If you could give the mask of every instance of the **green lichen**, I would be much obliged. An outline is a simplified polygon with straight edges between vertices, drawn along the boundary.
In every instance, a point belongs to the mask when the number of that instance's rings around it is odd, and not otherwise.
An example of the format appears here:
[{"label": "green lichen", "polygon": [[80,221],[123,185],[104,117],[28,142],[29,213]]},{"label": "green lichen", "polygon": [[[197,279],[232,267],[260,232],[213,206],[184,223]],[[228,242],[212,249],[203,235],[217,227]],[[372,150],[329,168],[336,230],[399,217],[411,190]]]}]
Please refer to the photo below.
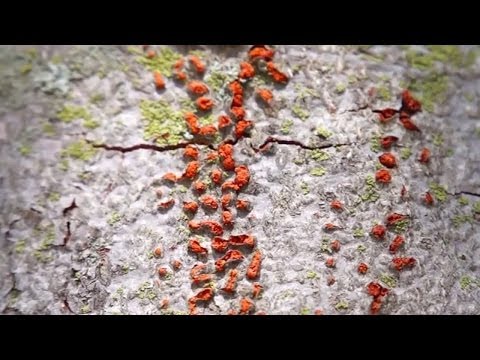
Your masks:
[{"label": "green lichen", "polygon": [[26,247],[26,240],[20,240],[16,242],[15,245],[14,249],[17,254],[21,254],[25,251]]},{"label": "green lichen", "polygon": [[140,299],[144,299],[153,300],[157,297],[157,294],[155,293],[153,284],[147,281],[147,282],[142,283],[139,288],[136,292],[136,296]]},{"label": "green lichen", "polygon": [[212,125],[215,123],[215,119],[213,115],[214,114],[208,114],[210,115],[199,117],[198,121],[199,119],[200,126]]},{"label": "green lichen", "polygon": [[332,250],[330,244],[330,240],[328,238],[324,238],[323,240],[322,238],[322,244],[321,242],[320,248],[321,252],[326,253],[332,254],[333,251]]},{"label": "green lichen", "polygon": [[148,70],[153,71],[159,71],[163,75],[167,77],[172,77],[172,70],[175,62],[181,58],[181,54],[178,53],[167,47],[164,47],[159,50],[153,58],[149,59],[146,54],[142,56],[137,57],[136,60],[140,63],[144,65]]},{"label": "green lichen", "polygon": [[445,75],[435,73],[431,73],[427,76],[422,78],[416,78],[409,83],[408,87],[413,93],[422,103],[422,108],[429,112],[433,112],[435,104],[439,103],[443,103],[446,99],[446,93],[448,89],[448,77]]},{"label": "green lichen", "polygon": [[409,65],[420,70],[427,70],[433,68],[438,63],[449,64],[457,68],[467,67],[473,64],[476,57],[475,52],[471,51],[465,55],[458,46],[452,45],[432,45],[427,47],[428,52],[422,52],[411,50],[406,51],[406,59]]},{"label": "green lichen", "polygon": [[412,154],[412,150],[408,147],[404,147],[406,148],[402,148],[400,152],[400,156],[403,160],[407,160]]},{"label": "green lichen", "polygon": [[479,287],[480,285],[480,279],[475,279],[467,275],[465,275],[461,277],[459,281],[460,282],[460,286],[462,290],[470,290],[475,286]]},{"label": "green lichen", "polygon": [[320,136],[326,139],[333,135],[333,133],[324,127],[322,126],[316,128],[315,133],[318,136]]},{"label": "green lichen", "polygon": [[87,119],[85,119],[83,123],[83,126],[89,129],[93,129],[92,130],[100,126],[100,124],[96,121],[91,118]]},{"label": "green lichen", "polygon": [[25,75],[31,72],[33,68],[33,65],[30,63],[26,63],[20,67],[20,73],[23,75]]},{"label": "green lichen", "polygon": [[478,201],[472,206],[474,207],[472,209],[474,213],[480,214],[480,201]]},{"label": "green lichen", "polygon": [[64,159],[66,158],[62,159],[61,159],[59,163],[59,169],[63,171],[67,171],[69,168],[69,164],[68,159]]},{"label": "green lichen", "polygon": [[87,119],[91,117],[91,116],[87,109],[83,107],[72,105],[64,105],[64,106],[57,114],[58,119],[66,123],[69,123],[77,119]]},{"label": "green lichen", "polygon": [[112,226],[119,222],[122,218],[122,216],[117,212],[115,211],[111,213],[109,219],[108,218],[107,223],[111,226]]},{"label": "green lichen", "polygon": [[57,55],[53,55],[50,60],[52,64],[53,64],[57,65],[61,63],[63,59],[62,58],[59,54],[55,54]]},{"label": "green lichen", "polygon": [[433,139],[433,144],[436,146],[441,146],[443,144],[444,140],[443,135],[440,133],[436,133],[438,134],[434,134]]},{"label": "green lichen", "polygon": [[454,151],[453,149],[449,149],[446,151],[446,155],[444,156],[449,157],[453,156],[454,152]]},{"label": "green lichen", "polygon": [[300,315],[308,315],[310,314],[310,310],[307,308],[302,308],[300,311]]},{"label": "green lichen", "polygon": [[80,310],[81,314],[86,314],[91,312],[90,306],[88,304],[86,305],[81,306]]},{"label": "green lichen", "polygon": [[338,94],[340,94],[344,93],[346,89],[346,85],[342,83],[338,83],[335,88],[335,92]]},{"label": "green lichen", "polygon": [[310,151],[310,157],[312,160],[319,161],[324,161],[330,159],[330,155],[326,152],[322,150],[318,149],[315,149]]},{"label": "green lichen", "polygon": [[381,275],[380,280],[381,281],[390,288],[395,288],[397,284],[397,280],[392,276],[388,274],[385,273]]},{"label": "green lichen", "polygon": [[[458,199],[458,203],[462,206],[465,206],[469,204],[469,202],[468,198],[467,198],[463,196],[462,196]],[[480,207],[479,205],[479,213],[480,211]],[[480,202],[478,204],[480,205]]]},{"label": "green lichen", "polygon": [[310,191],[307,183],[303,182],[300,183],[300,188],[303,194],[303,195],[307,195]]},{"label": "green lichen", "polygon": [[103,94],[99,93],[96,93],[92,95],[89,100],[91,104],[97,104],[101,102],[105,101],[105,96]]},{"label": "green lichen", "polygon": [[44,237],[40,243],[40,245],[34,250],[33,254],[37,261],[44,263],[47,263],[53,260],[53,256],[46,252],[52,248],[55,238],[55,230],[53,225],[47,228]]},{"label": "green lichen", "polygon": [[30,145],[24,144],[22,145],[21,145],[19,149],[19,153],[23,156],[28,156],[32,151],[32,147]]},{"label": "green lichen", "polygon": [[62,150],[61,154],[62,158],[67,158],[67,157],[79,160],[86,161],[90,160],[98,151],[92,145],[88,143],[84,140],[79,140],[79,141],[72,143],[66,148]]},{"label": "green lichen", "polygon": [[179,105],[180,103],[181,107],[183,113],[190,112],[195,112],[196,110],[196,106],[194,101],[189,98],[183,98],[179,100]]},{"label": "green lichen", "polygon": [[384,85],[383,85],[379,87],[378,86],[377,92],[380,99],[384,101],[390,101],[392,97],[391,94],[391,93],[388,88]]},{"label": "green lichen", "polygon": [[316,167],[311,170],[310,173],[313,176],[322,176],[326,174],[326,169],[323,167]]},{"label": "green lichen", "polygon": [[447,198],[447,191],[446,187],[442,186],[439,184],[432,182],[429,185],[430,189],[433,193],[435,198],[436,199],[441,202],[444,202]]},{"label": "green lichen", "polygon": [[294,121],[289,119],[282,122],[281,126],[280,131],[282,134],[286,135],[290,133],[294,123],[292,122]]},{"label": "green lichen", "polygon": [[176,144],[182,140],[187,131],[186,123],[181,112],[173,110],[166,102],[162,101],[143,100],[140,104],[140,108],[144,123],[144,136],[145,140],[151,140],[156,139],[157,144]]},{"label": "green lichen", "polygon": [[365,237],[365,233],[363,229],[362,228],[358,228],[353,231],[353,236],[356,238]]},{"label": "green lichen", "polygon": [[472,224],[474,219],[473,218],[472,216],[464,214],[458,214],[460,215],[456,215],[452,218],[452,222],[455,228],[457,228],[466,223],[468,223]]},{"label": "green lichen", "polygon": [[57,133],[56,132],[54,125],[48,122],[45,122],[42,127],[42,132],[48,136],[53,136]]},{"label": "green lichen", "polygon": [[365,180],[365,184],[364,193],[360,195],[360,197],[361,201],[366,202],[375,202],[379,199],[380,195],[377,193],[375,179],[373,175],[368,175]]},{"label": "green lichen", "polygon": [[347,310],[349,307],[348,301],[342,300],[335,305],[335,309],[338,311],[343,310]]},{"label": "green lichen", "polygon": [[295,116],[303,121],[309,118],[310,114],[308,111],[302,108],[297,104],[296,104],[292,106],[291,110],[292,112]]},{"label": "green lichen", "polygon": [[220,71],[212,71],[205,79],[205,83],[215,92],[213,93],[218,93],[227,85],[235,79],[236,78],[232,76]]},{"label": "green lichen", "polygon": [[48,201],[55,202],[59,201],[59,200],[61,196],[58,192],[51,192],[50,194],[49,192],[48,198],[47,196]]},{"label": "green lichen", "polygon": [[318,275],[316,272],[312,271],[307,271],[306,278],[309,279],[316,279]]},{"label": "green lichen", "polygon": [[407,230],[410,223],[411,222],[407,219],[403,219],[403,220],[396,221],[392,227],[392,231],[398,234],[403,233]]},{"label": "green lichen", "polygon": [[381,150],[381,145],[380,141],[381,139],[379,135],[377,134],[371,138],[370,145],[370,147],[371,151],[376,152],[380,152]]},{"label": "green lichen", "polygon": [[362,244],[359,244],[357,247],[357,251],[362,252],[366,251],[367,248]]}]

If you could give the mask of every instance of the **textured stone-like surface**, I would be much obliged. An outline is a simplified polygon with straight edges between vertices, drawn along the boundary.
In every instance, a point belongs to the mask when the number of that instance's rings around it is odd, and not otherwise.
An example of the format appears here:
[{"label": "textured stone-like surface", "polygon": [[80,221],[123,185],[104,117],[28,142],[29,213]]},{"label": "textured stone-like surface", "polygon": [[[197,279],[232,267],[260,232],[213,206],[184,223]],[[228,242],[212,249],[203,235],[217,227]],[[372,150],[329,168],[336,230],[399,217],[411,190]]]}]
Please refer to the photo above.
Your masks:
[{"label": "textured stone-like surface", "polygon": [[[249,186],[237,196],[250,201],[253,210],[246,214],[237,213],[233,234],[252,233],[264,258],[259,282],[264,287],[261,297],[255,301],[255,309],[270,314],[307,314],[321,308],[325,314],[367,314],[372,300],[365,288],[370,281],[379,281],[390,290],[381,310],[382,314],[478,314],[480,310],[480,215],[473,210],[480,193],[480,124],[479,120],[480,60],[460,65],[450,61],[435,61],[431,67],[417,69],[406,55],[413,50],[431,51],[421,47],[276,46],[275,62],[292,77],[286,88],[267,84],[276,98],[271,108],[263,108],[251,93],[246,99],[247,118],[256,123],[250,137],[238,141],[233,152],[238,164],[248,164],[252,177]],[[0,47],[0,230],[0,311],[4,313],[45,314],[187,314],[187,300],[199,290],[191,285],[189,271],[199,260],[187,251],[189,235],[181,202],[198,198],[189,188],[170,187],[159,181],[166,172],[182,173],[185,166],[182,149],[160,152],[141,150],[125,153],[100,149],[88,160],[68,158],[68,170],[61,151],[81,139],[122,146],[145,143],[139,101],[163,99],[180,111],[186,90],[169,79],[164,93],[155,92],[151,72],[137,62],[126,46],[98,47],[38,47],[36,55],[26,47]],[[446,78],[447,87],[436,98],[435,106],[412,117],[422,133],[407,132],[396,119],[382,125],[372,110],[400,106],[400,92],[411,82],[429,75]],[[400,273],[392,268],[388,246],[396,234],[388,232],[384,242],[371,238],[368,231],[392,212],[407,214],[411,218],[399,256],[413,256],[417,261],[415,268]],[[377,171],[379,153],[371,149],[374,135],[396,135],[400,141],[392,149],[399,164],[389,185],[376,187],[379,199],[373,202],[360,200],[366,189],[365,178]],[[230,309],[238,310],[241,297],[251,296],[252,282],[245,275],[251,255],[237,266],[240,275],[236,295],[226,295],[220,291],[229,273],[214,276],[211,286],[217,289],[213,301],[198,310],[205,314],[225,314]],[[217,70],[234,79],[240,60],[244,59],[249,46],[223,48],[200,47],[210,73]],[[86,107],[100,126],[90,130],[80,118],[67,123],[58,120],[57,112],[65,103]],[[307,146],[340,145],[323,148],[329,159],[315,160],[311,151],[294,144],[275,144],[266,152],[253,151],[270,136],[299,142]],[[421,199],[433,181],[447,188],[446,200],[427,207]],[[215,118],[229,107],[230,95],[223,89],[215,94]],[[158,212],[156,190],[162,189],[163,199],[174,198],[176,202],[170,211]],[[430,148],[433,156],[427,166],[417,160],[422,147]],[[342,243],[340,251],[331,255],[323,244],[337,239]],[[345,206],[343,213],[330,210],[329,202],[338,198]],[[327,140],[315,133],[320,126],[333,133]],[[200,208],[195,219],[218,217]],[[365,275],[358,274],[357,267],[363,261],[370,267]],[[334,223],[341,228],[332,233],[324,230],[325,223]],[[166,278],[158,278],[157,268],[163,266],[170,272]],[[336,268],[327,268],[324,261],[332,255],[336,260]],[[204,165],[200,178],[205,178],[216,165]],[[62,212],[74,199],[78,207],[63,216]],[[71,236],[65,247],[61,247],[69,221]],[[476,48],[460,47],[461,55],[479,52]],[[409,191],[408,199],[401,201],[400,192],[404,184]],[[157,245],[163,248],[162,258],[151,256]],[[183,268],[173,272],[172,260],[180,260]],[[184,55],[195,47],[173,47]],[[400,155],[407,147],[413,152],[407,160]],[[214,256],[208,255],[208,267],[213,274]],[[207,192],[220,198],[221,190],[213,187]],[[169,309],[161,309],[161,299],[169,298]],[[295,114],[296,107],[306,112],[304,120]],[[326,284],[330,274],[337,279],[333,285]],[[205,146],[199,146],[203,157],[210,150]],[[320,167],[326,171],[322,176],[314,176]],[[96,93],[104,96],[102,100],[91,100]]]}]

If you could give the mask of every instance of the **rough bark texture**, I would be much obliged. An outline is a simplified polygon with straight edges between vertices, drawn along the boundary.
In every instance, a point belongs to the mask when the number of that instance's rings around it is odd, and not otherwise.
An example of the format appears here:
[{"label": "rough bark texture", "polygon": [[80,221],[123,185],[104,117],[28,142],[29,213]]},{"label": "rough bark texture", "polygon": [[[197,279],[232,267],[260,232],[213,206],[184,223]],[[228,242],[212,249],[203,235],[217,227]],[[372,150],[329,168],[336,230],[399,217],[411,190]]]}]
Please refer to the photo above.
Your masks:
[{"label": "rough bark texture", "polygon": [[[190,269],[201,261],[213,278],[205,286],[215,289],[213,300],[198,305],[199,314],[221,314],[239,310],[242,298],[252,298],[253,282],[261,283],[264,291],[253,301],[256,311],[271,314],[312,314],[319,309],[325,314],[369,314],[372,300],[366,285],[375,280],[390,290],[382,303],[381,314],[479,314],[480,304],[480,63],[477,47],[365,46],[275,46],[274,63],[291,78],[286,86],[274,85],[264,71],[253,79],[245,90],[246,118],[255,122],[249,136],[233,142],[235,162],[249,166],[251,183],[237,195],[251,203],[250,212],[233,211],[235,227],[223,235],[252,234],[263,257],[260,277],[252,282],[245,275],[255,249],[241,249],[246,258],[236,265],[239,282],[233,295],[222,291],[230,272],[216,273],[214,261],[221,256],[210,249],[210,234],[191,235],[187,225],[188,216],[182,211],[183,201],[198,200],[189,183],[167,185],[161,177],[169,171],[181,176],[187,163],[182,155],[186,144],[196,142],[202,159],[223,140],[219,137],[212,142],[194,141],[182,120],[176,120],[175,113],[193,106],[185,87],[168,77],[173,54],[161,53],[166,90],[156,92],[151,69],[145,63],[141,46],[20,47],[2,46],[0,50],[0,312],[4,314],[188,314],[188,300],[203,287],[191,284]],[[193,51],[208,65],[204,79],[215,102],[213,122],[228,109],[232,97],[225,87],[235,76],[250,47],[172,46],[183,57]],[[401,107],[401,92],[407,88],[422,101],[423,111],[411,117],[422,132],[408,132],[396,117],[384,125],[373,110]],[[377,140],[389,134],[399,138],[390,150],[398,160],[389,185],[368,181],[381,166],[377,157],[383,153]],[[416,258],[414,268],[395,271],[388,248],[395,235],[397,230],[406,240],[395,256]],[[145,100],[165,102],[170,111],[165,129],[146,120]],[[374,224],[383,223],[390,213],[407,214],[409,221],[388,231],[382,242],[369,235]],[[204,259],[188,252],[188,240],[194,236],[209,250]],[[263,106],[254,93],[259,88],[269,88],[275,97],[271,106]],[[220,220],[221,213],[200,208],[194,219]],[[207,179],[211,170],[220,165],[203,161],[199,179]],[[175,199],[172,209],[157,211],[157,202]],[[418,161],[422,148],[432,151],[427,165]],[[210,184],[207,193],[220,200],[221,188]],[[330,202],[338,198],[345,211],[331,210]],[[358,274],[357,267],[362,261],[370,267],[366,274]],[[329,242],[339,239],[341,250],[332,253]],[[427,206],[423,200],[428,190],[435,202]],[[338,225],[339,229],[328,233],[326,223]],[[167,276],[159,277],[157,268],[167,267]],[[335,268],[325,265],[329,257],[335,258]],[[180,270],[172,268],[174,259],[182,262]],[[157,258],[152,251],[161,246],[163,254]],[[224,171],[224,180],[236,174]],[[409,191],[402,200],[402,185]],[[157,51],[167,47],[151,46]],[[204,115],[201,121],[212,121]]]}]

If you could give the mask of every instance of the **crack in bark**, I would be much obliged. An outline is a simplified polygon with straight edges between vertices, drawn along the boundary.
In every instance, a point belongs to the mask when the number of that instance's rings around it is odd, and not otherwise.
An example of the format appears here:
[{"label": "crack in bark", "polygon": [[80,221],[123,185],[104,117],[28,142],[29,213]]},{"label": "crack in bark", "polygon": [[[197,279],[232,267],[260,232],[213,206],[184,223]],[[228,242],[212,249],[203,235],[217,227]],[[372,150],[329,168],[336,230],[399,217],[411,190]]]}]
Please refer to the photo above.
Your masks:
[{"label": "crack in bark", "polygon": [[76,208],[78,208],[78,207],[75,202],[75,198],[74,198],[71,204],[67,207],[62,210],[62,213],[64,217],[68,215],[67,214],[71,211]]},{"label": "crack in bark", "polygon": [[180,143],[171,145],[160,146],[153,144],[138,144],[130,146],[119,146],[93,143],[92,141],[86,139],[86,142],[90,144],[95,148],[102,148],[109,151],[117,151],[123,153],[133,152],[134,151],[143,149],[144,150],[151,150],[153,151],[162,152],[184,148],[190,145],[202,145],[207,146],[211,149],[215,150],[215,147],[213,145],[206,142],[193,141]]},{"label": "crack in bark", "polygon": [[300,147],[304,149],[311,150],[323,149],[327,148],[344,146],[353,145],[352,143],[338,144],[327,143],[327,144],[316,146],[311,146],[305,145],[301,142],[300,141],[292,140],[280,139],[273,137],[269,136],[258,148],[252,147],[256,152],[258,152],[262,150],[270,143],[277,143],[283,145],[291,145]]},{"label": "crack in bark", "polygon": [[466,191],[461,191],[459,192],[448,194],[453,196],[464,195],[468,195],[476,197],[480,197],[480,194],[472,192]]}]

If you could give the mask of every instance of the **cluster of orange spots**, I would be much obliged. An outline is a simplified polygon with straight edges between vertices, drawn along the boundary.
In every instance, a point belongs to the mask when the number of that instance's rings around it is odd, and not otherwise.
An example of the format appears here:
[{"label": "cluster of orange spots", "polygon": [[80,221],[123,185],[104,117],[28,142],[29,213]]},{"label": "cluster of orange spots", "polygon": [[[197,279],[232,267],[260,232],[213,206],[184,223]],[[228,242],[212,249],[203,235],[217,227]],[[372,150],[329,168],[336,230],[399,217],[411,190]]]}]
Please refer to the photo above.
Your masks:
[{"label": "cluster of orange spots", "polygon": [[193,183],[193,189],[199,193],[204,193],[207,189],[207,185],[200,181],[197,181]]},{"label": "cluster of orange spots", "polygon": [[158,273],[160,277],[165,277],[168,273],[168,269],[164,267],[160,267],[159,269],[158,267]]},{"label": "cluster of orange spots", "polygon": [[251,262],[248,267],[247,274],[247,278],[252,280],[258,278],[260,272],[262,257],[261,252],[257,250],[254,254],[252,258]]},{"label": "cluster of orange spots", "polygon": [[218,128],[220,129],[224,129],[232,125],[232,121],[231,118],[226,115],[220,115],[218,118]]},{"label": "cluster of orange spots", "polygon": [[197,108],[203,111],[208,111],[212,109],[214,104],[212,100],[210,98],[203,96],[201,97],[199,97],[195,102]]},{"label": "cluster of orange spots", "polygon": [[385,123],[391,120],[395,115],[399,113],[399,119],[404,128],[410,131],[420,131],[418,127],[415,125],[411,119],[411,116],[421,110],[421,105],[419,101],[412,96],[408,90],[404,90],[402,93],[402,104],[400,109],[398,110],[392,108],[388,108],[380,110],[373,110],[374,113],[378,113],[380,122]]},{"label": "cluster of orange spots", "polygon": [[196,264],[190,271],[190,276],[194,284],[197,285],[203,282],[208,282],[212,280],[212,276],[211,274],[207,274],[205,273],[206,265],[204,264]]},{"label": "cluster of orange spots", "polygon": [[241,234],[243,235],[231,235],[229,239],[231,245],[236,246],[246,246],[252,248],[255,246],[255,238],[251,235]]},{"label": "cluster of orange spots", "polygon": [[392,263],[395,269],[399,271],[401,271],[405,268],[407,267],[411,268],[412,267],[416,264],[416,260],[412,257],[397,257],[392,259]]},{"label": "cluster of orange spots", "polygon": [[273,95],[271,91],[267,89],[259,89],[258,91],[257,89],[257,94],[260,99],[267,104],[270,104],[273,100]]},{"label": "cluster of orange spots", "polygon": [[175,204],[175,200],[174,199],[171,199],[161,202],[158,203],[157,206],[158,209],[165,210],[169,209]]},{"label": "cluster of orange spots", "polygon": [[333,240],[330,245],[331,250],[335,252],[338,252],[339,251],[341,247],[340,242],[339,240]]},{"label": "cluster of orange spots", "polygon": [[[235,141],[226,141],[218,145],[217,150],[208,152],[202,161],[199,149],[193,145],[186,146],[183,152],[183,157],[187,161],[185,169],[181,177],[169,172],[164,178],[172,183],[181,180],[191,180],[191,186],[198,198],[183,202],[183,211],[192,215],[197,214],[200,204],[203,208],[215,211],[221,206],[220,220],[214,219],[188,220],[188,227],[192,232],[206,231],[210,237],[211,251],[223,254],[215,262],[215,269],[217,273],[226,271],[226,267],[245,259],[245,255],[235,248],[246,247],[253,250],[257,244],[254,236],[247,234],[230,235],[223,239],[224,227],[230,231],[234,224],[234,213],[230,206],[235,206],[238,211],[247,211],[251,208],[248,200],[236,199],[235,193],[228,191],[238,192],[248,186],[251,176],[247,166],[236,164],[233,155]],[[218,115],[218,124],[202,126],[197,113],[187,112],[184,116],[188,131],[195,136],[209,137],[217,134],[218,130],[223,130],[233,125],[232,133],[237,140],[245,135],[253,125],[252,121],[245,119],[246,113],[244,107],[244,83],[256,75],[257,68],[251,62],[245,61],[240,64],[238,78],[227,85],[232,95],[232,102],[230,108],[231,118],[224,114]],[[196,264],[190,273],[193,284],[205,287],[187,302],[191,314],[196,314],[198,301],[208,301],[215,295],[210,285],[215,275],[206,273],[206,264]],[[188,79],[186,89],[191,95],[196,97],[196,108],[200,111],[209,111],[215,106],[214,102],[208,95],[211,91],[203,81]],[[201,161],[214,163],[220,159],[220,167],[211,169],[208,175],[214,185],[221,187],[222,195],[219,199],[215,194],[205,194],[208,188],[206,183],[198,178],[203,167]],[[246,271],[246,278],[251,280],[259,278],[262,258],[260,250],[255,250]],[[193,237],[188,240],[187,247],[190,253],[196,254],[203,263],[208,252],[206,244],[200,243],[199,239]],[[231,294],[235,293],[240,271],[233,268],[228,274],[222,290]],[[268,62],[272,60],[274,52],[264,47],[249,54],[251,59],[261,59]],[[196,56],[189,56],[190,68],[202,75],[206,70],[205,64]],[[185,61],[181,59],[175,63],[173,73],[177,80],[187,81],[187,74],[183,71]],[[254,312],[253,300],[245,298],[240,301],[239,315]],[[262,89],[258,93],[267,104],[273,100],[273,95],[270,90]],[[259,283],[254,283],[252,298],[257,298],[262,288]],[[226,180],[227,172],[234,172],[234,177]],[[172,262],[172,267],[176,272],[182,264],[176,266]],[[266,68],[272,76],[276,71]]]},{"label": "cluster of orange spots", "polygon": [[175,271],[177,271],[181,269],[182,265],[181,261],[177,260],[175,260],[172,262],[172,266]]},{"label": "cluster of orange spots", "polygon": [[169,172],[164,175],[162,179],[168,182],[170,182],[175,183],[178,179],[177,175],[174,174]]},{"label": "cluster of orange spots", "polygon": [[336,262],[334,258],[330,257],[328,258],[327,259],[325,263],[326,266],[330,268],[334,268],[336,264]]},{"label": "cluster of orange spots", "polygon": [[250,207],[250,202],[246,200],[238,199],[237,198],[236,205],[237,210],[248,211]]},{"label": "cluster of orange spots", "polygon": [[163,252],[162,253],[162,248],[160,247],[156,247],[158,248],[155,248],[154,252],[154,256],[158,258],[161,257]]},{"label": "cluster of orange spots", "polygon": [[251,128],[253,126],[253,122],[249,120],[240,120],[236,123],[235,130],[235,134],[237,138],[240,138],[244,136]]},{"label": "cluster of orange spots", "polygon": [[240,71],[238,77],[244,79],[250,79],[254,77],[255,75],[255,70],[253,66],[248,62],[241,62],[240,65]]},{"label": "cluster of orange spots", "polygon": [[390,136],[386,136],[381,139],[381,146],[385,149],[387,150],[391,148],[392,145],[398,141],[398,138],[394,136],[388,135]]},{"label": "cluster of orange spots", "polygon": [[240,302],[240,309],[239,313],[242,314],[248,314],[254,310],[254,305],[253,301],[247,298],[242,298]]},{"label": "cluster of orange spots", "polygon": [[397,166],[396,160],[395,156],[391,153],[386,152],[388,153],[383,153],[383,154],[379,156],[379,162],[384,166],[388,168],[393,168]]},{"label": "cluster of orange spots", "polygon": [[229,273],[227,281],[225,285],[221,290],[222,290],[228,293],[234,293],[236,289],[237,282],[238,276],[238,270],[234,269],[229,272]]},{"label": "cluster of orange spots", "polygon": [[160,303],[160,308],[163,309],[167,309],[169,305],[169,301],[168,298],[164,298]]},{"label": "cluster of orange spots", "polygon": [[206,71],[206,65],[203,63],[199,57],[195,55],[191,55],[189,58],[190,63],[192,64],[194,68],[197,73],[202,74]]},{"label": "cluster of orange spots", "polygon": [[434,199],[432,195],[427,191],[424,196],[424,201],[426,205],[433,205],[434,203]]},{"label": "cluster of orange spots", "polygon": [[255,283],[253,284],[252,293],[252,298],[254,298],[254,299],[258,297],[263,289],[263,288],[259,283]]},{"label": "cluster of orange spots", "polygon": [[389,108],[385,108],[387,109],[377,110],[373,110],[374,113],[378,113],[380,122],[384,123],[388,122],[393,119],[393,118],[399,111],[395,109]]},{"label": "cluster of orange spots", "polygon": [[331,201],[330,205],[331,209],[336,210],[341,210],[339,211],[343,210],[343,206],[341,202],[340,201],[335,199],[336,200]]},{"label": "cluster of orange spots", "polygon": [[218,209],[218,204],[216,200],[213,196],[209,195],[205,195],[200,198],[200,199],[201,204],[205,207],[214,210]]},{"label": "cluster of orange spots", "polygon": [[367,272],[369,268],[367,264],[363,263],[360,263],[358,266],[357,270],[358,272],[359,273],[363,275],[363,274],[367,274],[365,273]]},{"label": "cluster of orange spots", "polygon": [[242,261],[244,258],[243,254],[240,251],[236,250],[228,250],[224,256],[220,258],[215,261],[215,268],[217,272],[223,272],[225,269],[226,265],[227,265],[232,262]]},{"label": "cluster of orange spots", "polygon": [[154,71],[153,75],[154,77],[154,82],[157,90],[160,90],[165,88],[165,82],[162,75],[159,71]]},{"label": "cluster of orange spots", "polygon": [[186,74],[183,70],[184,64],[185,63],[183,59],[180,59],[176,61],[173,67],[173,71],[175,76],[175,79],[179,81],[184,81],[187,79],[187,75]]},{"label": "cluster of orange spots", "polygon": [[419,162],[424,163],[428,163],[430,159],[431,153],[429,149],[427,148],[423,148],[421,151],[419,158]]},{"label": "cluster of orange spots", "polygon": [[231,193],[227,193],[227,194],[222,195],[221,200],[222,209],[225,210],[229,207],[233,197]]},{"label": "cluster of orange spots", "polygon": [[227,251],[229,243],[229,241],[218,236],[215,236],[212,240],[211,245],[212,249],[216,251],[216,252],[220,252],[223,253]]},{"label": "cluster of orange spots", "polygon": [[198,161],[192,161],[188,163],[183,174],[182,173],[182,178],[187,178],[185,179],[193,180],[198,174],[199,167],[200,165]]},{"label": "cluster of orange spots", "polygon": [[278,83],[287,83],[288,81],[288,76],[284,73],[280,71],[272,61],[268,61],[270,62],[267,62],[267,71],[274,81]]},{"label": "cluster of orange spots", "polygon": [[395,254],[398,250],[404,243],[405,240],[404,240],[403,236],[399,235],[397,235],[389,246],[389,251],[391,254]]},{"label": "cluster of orange spots", "polygon": [[200,243],[197,239],[193,238],[194,239],[190,239],[188,243],[188,249],[194,253],[197,254],[204,255],[208,253],[208,250],[200,245]]},{"label": "cluster of orange spots", "polygon": [[233,144],[223,143],[218,148],[218,153],[220,156],[224,169],[228,171],[231,171],[235,169],[235,162],[233,158]]},{"label": "cluster of orange spots", "polygon": [[385,236],[386,232],[386,228],[383,225],[377,224],[378,225],[374,225],[371,231],[372,236],[376,238],[378,240],[383,240]]},{"label": "cluster of orange spots", "polygon": [[188,145],[184,150],[184,157],[194,159],[192,160],[197,160],[199,156],[199,152],[197,148],[193,145]]},{"label": "cluster of orange spots", "polygon": [[200,291],[194,296],[188,300],[188,306],[190,314],[193,315],[197,314],[197,302],[206,302],[210,301],[213,297],[214,293],[212,289],[211,288],[207,288]]},{"label": "cluster of orange spots", "polygon": [[380,183],[387,184],[391,182],[392,177],[389,171],[385,169],[381,169],[377,171],[375,175],[375,180]]},{"label": "cluster of orange spots", "polygon": [[222,171],[218,169],[213,169],[211,173],[211,178],[213,182],[214,183],[218,185],[221,184],[223,175]]},{"label": "cluster of orange spots", "polygon": [[336,225],[331,223],[327,223],[324,225],[324,229],[327,231],[334,231],[340,228]]},{"label": "cluster of orange spots", "polygon": [[151,49],[147,51],[146,56],[148,59],[152,59],[156,56],[156,52],[152,49]]},{"label": "cluster of orange spots", "polygon": [[255,45],[249,50],[248,55],[250,59],[250,60],[254,61],[260,59],[266,61],[270,61],[273,59],[274,55],[274,50],[270,49],[263,45]]},{"label": "cluster of orange spots", "polygon": [[376,282],[370,282],[367,286],[367,293],[373,297],[373,301],[371,305],[370,310],[372,314],[376,314],[380,311],[382,302],[382,299],[387,295],[389,290],[388,289],[383,287],[379,284]]},{"label": "cluster of orange spots", "polygon": [[387,227],[393,226],[400,221],[407,219],[408,217],[407,215],[396,213],[390,213],[386,218],[386,223]]},{"label": "cluster of orange spots", "polygon": [[233,216],[233,214],[228,210],[226,210],[222,212],[222,221],[224,225],[228,227],[232,227],[234,223]]},{"label": "cluster of orange spots", "polygon": [[207,85],[200,81],[194,80],[190,82],[189,82],[187,86],[187,89],[193,94],[201,96],[207,94],[209,91]]}]

